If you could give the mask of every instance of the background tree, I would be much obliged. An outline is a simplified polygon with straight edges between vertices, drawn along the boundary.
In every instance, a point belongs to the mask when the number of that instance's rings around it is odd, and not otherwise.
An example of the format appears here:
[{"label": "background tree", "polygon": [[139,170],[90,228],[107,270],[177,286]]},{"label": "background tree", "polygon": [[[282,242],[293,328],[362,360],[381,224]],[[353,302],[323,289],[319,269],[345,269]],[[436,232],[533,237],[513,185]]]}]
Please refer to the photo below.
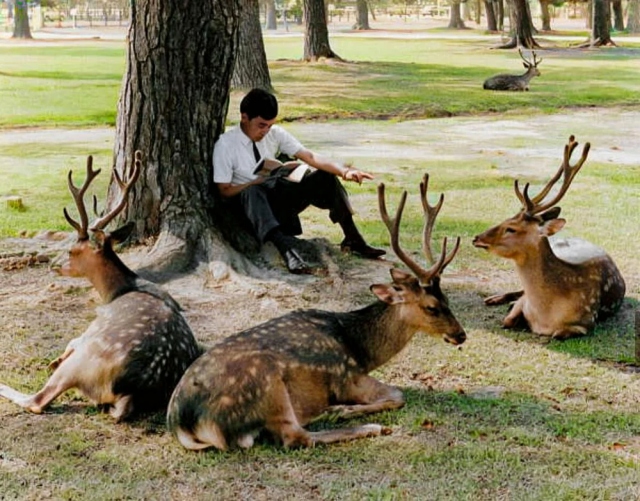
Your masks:
[{"label": "background tree", "polygon": [[530,12],[528,7],[527,0],[509,0],[510,14],[512,19],[511,32],[511,40],[498,48],[513,48],[519,46],[530,49],[540,47],[532,35],[534,30]]},{"label": "background tree", "polygon": [[592,0],[592,25],[591,40],[588,45],[595,46],[615,45],[610,36],[611,27],[610,4],[609,0]]},{"label": "background tree", "polygon": [[613,14],[614,22],[613,26],[616,31],[624,31],[624,17],[622,4],[622,0],[611,0],[611,6]]},{"label": "background tree", "polygon": [[369,19],[369,8],[367,0],[356,0],[356,22],[352,29],[359,30],[370,30]]},{"label": "background tree", "polygon": [[487,21],[487,30],[491,32],[498,32],[498,26],[496,16],[496,9],[497,3],[492,0],[484,0],[484,4]]},{"label": "background tree", "polygon": [[14,38],[27,39],[31,39],[32,37],[29,24],[28,9],[28,0],[14,0],[14,27],[12,37]]},{"label": "background tree", "polygon": [[260,9],[258,0],[240,0],[241,8],[239,27],[239,42],[232,80],[232,87],[238,89],[249,89],[258,87],[270,91],[272,87],[259,17]]},{"label": "background tree", "polygon": [[542,31],[551,31],[551,21],[550,6],[554,4],[554,0],[539,0],[540,7],[541,11],[541,15]]},{"label": "background tree", "polygon": [[303,58],[307,61],[315,61],[321,58],[332,58],[341,59],[338,55],[334,53],[330,46],[328,33],[326,13],[324,0],[303,0],[303,15],[305,23],[304,50]]},{"label": "background tree", "polygon": [[640,0],[629,0],[628,4],[628,8],[627,29],[630,33],[640,33]]},{"label": "background tree", "polygon": [[[275,0],[266,0],[266,17],[265,28],[268,30],[277,30],[277,12],[276,7]],[[260,15],[259,8],[258,9],[258,19]]]},{"label": "background tree", "polygon": [[[210,0],[202,3],[189,0],[139,0],[131,3],[131,18],[128,36],[127,64],[119,101],[114,150],[114,168],[121,173],[130,163],[136,149],[143,152],[143,171],[131,195],[124,219],[135,222],[135,236],[139,241],[151,237],[155,239],[155,245],[147,257],[150,270],[184,269],[198,260],[231,262],[228,248],[221,240],[215,226],[214,217],[218,208],[211,172],[212,149],[215,141],[223,130],[228,107],[229,89],[237,49],[240,0]],[[112,179],[109,199],[111,205],[116,190]]]},{"label": "background tree", "polygon": [[449,21],[448,28],[453,29],[466,29],[461,13],[461,0],[451,0],[450,5],[450,17]]}]

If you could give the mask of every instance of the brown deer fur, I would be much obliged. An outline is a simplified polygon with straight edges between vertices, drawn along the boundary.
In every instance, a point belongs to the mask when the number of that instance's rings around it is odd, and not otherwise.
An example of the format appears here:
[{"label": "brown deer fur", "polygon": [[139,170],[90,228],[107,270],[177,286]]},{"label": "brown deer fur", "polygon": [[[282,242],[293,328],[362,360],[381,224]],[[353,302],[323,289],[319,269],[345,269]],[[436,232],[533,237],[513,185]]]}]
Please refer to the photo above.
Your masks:
[{"label": "brown deer fur", "polygon": [[[310,432],[302,427],[326,413],[346,417],[398,408],[404,405],[402,392],[369,376],[369,372],[387,362],[405,346],[416,332],[422,331],[454,344],[461,344],[467,339],[464,331],[449,309],[448,302],[440,288],[440,273],[451,260],[458,247],[447,257],[446,240],[439,260],[430,270],[419,269],[414,262],[407,263],[421,278],[396,269],[391,270],[392,283],[371,285],[371,290],[379,300],[363,309],[343,313],[315,310],[299,310],[236,334],[216,345],[195,361],[182,378],[171,399],[167,418],[168,428],[187,449],[251,447],[257,435],[264,431],[286,446],[307,446],[378,435],[385,432],[380,425],[372,424],[337,430]],[[391,229],[394,251],[397,247],[397,231],[402,207]]]},{"label": "brown deer fur", "polygon": [[64,275],[87,278],[96,288],[105,304],[97,309],[97,317],[83,334],[69,343],[64,353],[49,365],[54,371],[42,390],[32,395],[24,394],[0,383],[0,395],[35,413],[39,413],[57,397],[68,389],[76,388],[96,404],[104,405],[116,420],[125,419],[135,410],[156,408],[167,404],[173,389],[186,369],[201,351],[177,303],[156,285],[141,279],[118,258],[112,246],[127,237],[133,226],[128,225],[108,234],[103,229],[124,207],[128,191],[137,178],[141,167],[138,154],[133,172],[127,184],[117,178],[122,188],[121,203],[111,212],[88,227],[88,219],[82,198],[90,182],[100,172],[92,170],[90,156],[87,165],[87,178],[83,187],[79,190],[73,184],[69,173],[69,186],[78,206],[81,223],[72,220],[65,209],[65,216],[78,233],[78,240],[69,251],[69,262],[59,271]]},{"label": "brown deer fur", "polygon": [[[560,207],[553,207],[565,194],[572,180],[586,159],[590,144],[585,145],[581,159],[576,166],[569,165],[570,156],[577,145],[572,135],[565,151],[563,164],[557,174],[537,196],[532,199],[528,197],[528,186],[520,193],[516,180],[516,193],[524,205],[523,211],[475,237],[473,245],[514,261],[524,290],[520,293],[511,293],[489,297],[484,301],[491,306],[517,299],[503,323],[506,328],[514,327],[524,321],[533,332],[558,339],[563,339],[583,335],[593,328],[596,321],[608,317],[617,311],[622,303],[625,292],[624,280],[612,259],[604,250],[589,242],[577,238],[565,239],[548,239],[563,228],[566,220],[558,218]],[[544,202],[545,197],[563,172],[565,177],[562,186],[551,202]]]}]

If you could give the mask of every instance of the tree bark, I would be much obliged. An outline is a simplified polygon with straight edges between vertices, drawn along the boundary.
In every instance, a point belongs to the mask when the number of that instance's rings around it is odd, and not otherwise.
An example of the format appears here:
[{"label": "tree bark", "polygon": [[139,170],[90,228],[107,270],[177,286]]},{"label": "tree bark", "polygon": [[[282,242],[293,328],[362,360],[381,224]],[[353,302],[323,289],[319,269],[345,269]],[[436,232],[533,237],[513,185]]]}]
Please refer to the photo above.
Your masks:
[{"label": "tree bark", "polygon": [[640,0],[629,0],[628,6],[628,10],[627,29],[630,33],[640,33]]},{"label": "tree bark", "polygon": [[461,4],[460,0],[453,0],[450,5],[450,18],[448,28],[453,29],[465,29],[466,27],[462,18],[461,13]]},{"label": "tree bark", "polygon": [[613,13],[614,21],[614,29],[617,31],[624,31],[624,17],[623,13],[622,0],[611,0],[611,5]]},{"label": "tree bark", "polygon": [[[275,0],[266,0],[266,30],[277,30],[277,14],[275,4]],[[259,6],[258,8],[258,20],[259,18]]]},{"label": "tree bark", "polygon": [[15,0],[14,9],[14,28],[12,38],[31,39],[32,37],[29,24],[27,0]]},{"label": "tree bark", "polygon": [[549,7],[552,1],[553,0],[539,0],[541,11],[542,31],[551,31],[551,18],[550,11]]},{"label": "tree bark", "polygon": [[[146,270],[155,271],[184,270],[202,260],[232,262],[230,251],[215,228],[214,211],[221,212],[212,178],[212,153],[214,142],[223,131],[228,107],[230,82],[237,50],[240,0],[211,0],[203,3],[190,0],[139,0],[132,3],[128,37],[127,64],[119,101],[114,150],[114,169],[122,174],[132,160],[135,150],[141,150],[143,157],[143,170],[120,219],[135,222],[134,238],[140,241],[150,238],[156,238],[154,247],[147,257]],[[108,205],[112,205],[119,191],[112,179],[109,190]]]},{"label": "tree bark", "polygon": [[487,20],[487,30],[491,32],[498,32],[498,27],[496,19],[496,13],[494,9],[494,5],[498,6],[491,0],[484,0],[485,11]]},{"label": "tree bark", "polygon": [[592,0],[593,18],[591,40],[590,46],[598,46],[615,45],[610,36],[611,23],[610,14],[610,7],[609,0]]},{"label": "tree bark", "polygon": [[367,0],[356,0],[356,22],[352,29],[359,30],[370,30],[369,19],[369,10]]},{"label": "tree bark", "polygon": [[241,8],[239,27],[239,40],[232,81],[232,87],[236,89],[245,89],[260,88],[271,91],[272,87],[261,28],[259,17],[259,0],[240,0]]},{"label": "tree bark", "polygon": [[341,59],[338,55],[334,53],[330,46],[328,32],[324,0],[304,0],[303,5],[303,14],[305,21],[304,53],[303,59],[307,61],[316,61],[320,58],[332,58]]},{"label": "tree bark", "polygon": [[533,25],[526,0],[509,0],[510,4],[510,13],[513,19],[512,26],[511,41],[497,48],[508,48],[521,47],[531,49],[540,47],[533,36]]}]

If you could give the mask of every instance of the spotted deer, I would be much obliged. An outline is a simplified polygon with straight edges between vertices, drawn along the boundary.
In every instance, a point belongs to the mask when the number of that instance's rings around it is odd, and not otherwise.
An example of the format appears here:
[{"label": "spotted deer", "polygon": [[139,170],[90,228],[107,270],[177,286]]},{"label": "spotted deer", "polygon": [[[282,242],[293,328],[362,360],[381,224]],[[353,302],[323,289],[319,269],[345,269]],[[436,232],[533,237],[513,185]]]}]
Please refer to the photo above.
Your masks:
[{"label": "spotted deer", "polygon": [[535,51],[531,52],[533,60],[527,60],[524,56],[521,49],[519,47],[519,54],[523,61],[526,71],[523,75],[501,74],[489,78],[483,83],[483,88],[487,90],[522,91],[528,91],[530,82],[533,77],[542,75],[537,66],[543,59],[537,59]]},{"label": "spotted deer", "polygon": [[184,372],[201,351],[177,303],[165,292],[155,285],[142,279],[122,262],[114,252],[113,245],[128,238],[134,225],[130,223],[111,232],[105,231],[105,227],[125,208],[128,194],[139,176],[141,168],[141,154],[136,152],[135,162],[121,178],[115,170],[113,174],[120,189],[120,196],[112,210],[98,218],[90,225],[83,198],[87,189],[100,170],[92,170],[92,156],[88,156],[86,178],[81,188],[74,186],[71,170],[68,176],[68,185],[77,207],[81,222],[73,220],[65,208],[64,213],[66,219],[77,232],[77,241],[70,249],[68,262],[58,271],[63,275],[88,278],[105,304],[97,309],[97,317],[83,334],[70,342],[63,354],[50,364],[53,373],[43,388],[33,395],[24,394],[0,383],[0,396],[11,400],[32,413],[40,413],[59,395],[72,388],[76,388],[93,402],[107,409],[116,422],[129,417],[134,410],[148,410],[166,405],[175,386]]},{"label": "spotted deer", "polygon": [[[369,376],[369,372],[384,364],[400,351],[419,330],[458,346],[466,340],[466,334],[449,308],[448,301],[440,288],[440,275],[458,251],[459,237],[454,248],[447,256],[445,238],[439,258],[429,269],[422,268],[399,247],[399,227],[406,198],[405,191],[393,222],[387,214],[384,197],[384,185],[379,186],[379,203],[382,217],[390,233],[392,249],[414,274],[395,269],[391,270],[392,284],[373,284],[370,289],[379,300],[359,310],[341,313],[317,310],[298,310],[231,336],[214,346],[191,365],[176,388],[170,401],[167,419],[168,428],[185,448],[194,450],[212,447],[222,450],[238,447],[250,449],[259,433],[264,432],[286,447],[306,447],[384,434],[386,430],[378,424],[367,424],[350,428],[309,432],[303,426],[328,414],[341,418],[399,408],[404,405],[402,392]],[[429,206],[426,200],[427,176],[421,186],[425,208],[425,235],[429,235],[439,208]]]},{"label": "spotted deer", "polygon": [[[561,208],[556,205],[563,197],[588,156],[590,144],[585,143],[580,160],[574,166],[570,165],[571,156],[578,144],[572,135],[565,147],[562,164],[557,172],[536,196],[530,197],[528,193],[529,183],[521,192],[516,179],[515,192],[523,207],[519,213],[474,238],[473,245],[514,261],[523,287],[522,291],[488,297],[484,302],[490,306],[516,300],[503,322],[504,328],[511,328],[525,322],[534,333],[558,339],[563,339],[584,335],[593,328],[596,321],[612,315],[619,309],[625,295],[625,282],[611,257],[600,247],[579,238],[553,239],[549,238],[563,228],[566,220],[558,218]],[[561,176],[563,178],[561,186],[549,201],[544,200]]]}]

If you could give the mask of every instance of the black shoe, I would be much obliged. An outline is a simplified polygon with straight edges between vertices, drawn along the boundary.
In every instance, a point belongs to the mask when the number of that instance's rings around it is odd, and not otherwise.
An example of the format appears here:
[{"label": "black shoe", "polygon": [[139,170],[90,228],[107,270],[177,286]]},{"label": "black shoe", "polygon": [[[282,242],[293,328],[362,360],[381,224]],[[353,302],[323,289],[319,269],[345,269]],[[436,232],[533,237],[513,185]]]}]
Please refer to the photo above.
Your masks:
[{"label": "black shoe", "polygon": [[375,248],[368,245],[364,242],[350,242],[345,240],[340,244],[341,252],[347,252],[368,259],[377,259],[386,254],[385,250]]},{"label": "black shoe", "polygon": [[295,249],[289,249],[285,251],[283,256],[288,270],[292,273],[297,274],[313,274],[314,272],[313,268],[307,263],[304,260],[298,253]]}]

